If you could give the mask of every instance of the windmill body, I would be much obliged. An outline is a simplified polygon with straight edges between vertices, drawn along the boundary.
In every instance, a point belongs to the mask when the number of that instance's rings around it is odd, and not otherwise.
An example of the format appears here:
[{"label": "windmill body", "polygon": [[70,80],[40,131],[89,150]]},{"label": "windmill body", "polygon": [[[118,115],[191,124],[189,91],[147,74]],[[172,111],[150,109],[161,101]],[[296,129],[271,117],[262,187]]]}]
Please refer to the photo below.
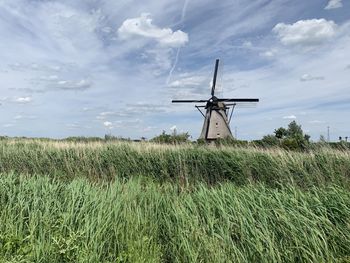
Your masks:
[{"label": "windmill body", "polygon": [[206,113],[205,115],[204,122],[201,134],[199,138],[207,140],[214,140],[220,138],[233,138],[230,128],[229,123],[229,119],[227,113],[228,108],[223,102],[219,102],[214,105],[207,105]]},{"label": "windmill body", "polygon": [[[173,100],[172,103],[206,103],[205,106],[200,105],[196,105],[196,108],[200,111],[204,118],[204,122],[201,134],[199,139],[203,139],[207,141],[211,141],[222,138],[233,138],[232,133],[230,129],[230,119],[231,119],[233,110],[237,103],[242,102],[258,102],[260,99],[234,98],[229,99],[217,98],[215,95],[215,91],[216,81],[219,63],[219,60],[216,60],[215,68],[214,73],[213,84],[211,92],[211,98],[207,100]],[[229,118],[230,109],[231,109],[231,114]],[[202,108],[204,108],[205,112],[203,112]]]}]

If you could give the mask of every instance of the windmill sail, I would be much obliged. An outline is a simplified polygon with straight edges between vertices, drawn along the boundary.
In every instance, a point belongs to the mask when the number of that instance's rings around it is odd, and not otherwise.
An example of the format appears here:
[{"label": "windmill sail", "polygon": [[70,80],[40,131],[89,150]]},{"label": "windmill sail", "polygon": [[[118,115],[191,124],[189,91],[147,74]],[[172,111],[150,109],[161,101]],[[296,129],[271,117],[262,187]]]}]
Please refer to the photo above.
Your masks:
[{"label": "windmill sail", "polygon": [[216,84],[217,78],[218,69],[219,65],[219,59],[217,59],[215,64],[215,68],[214,73],[212,85],[211,96],[214,96]]},{"label": "windmill sail", "polygon": [[[221,138],[233,138],[232,133],[230,127],[230,120],[228,117],[230,106],[233,107],[231,111],[231,116],[234,106],[238,103],[245,103],[258,102],[260,99],[242,98],[217,98],[215,95],[217,80],[217,76],[219,64],[218,58],[215,63],[214,73],[211,91],[211,98],[207,100],[173,100],[172,103],[206,103],[206,106],[196,106],[201,112],[204,117],[204,121],[200,137],[198,138],[208,141],[215,140]],[[199,108],[204,107],[206,111],[205,115]]]}]

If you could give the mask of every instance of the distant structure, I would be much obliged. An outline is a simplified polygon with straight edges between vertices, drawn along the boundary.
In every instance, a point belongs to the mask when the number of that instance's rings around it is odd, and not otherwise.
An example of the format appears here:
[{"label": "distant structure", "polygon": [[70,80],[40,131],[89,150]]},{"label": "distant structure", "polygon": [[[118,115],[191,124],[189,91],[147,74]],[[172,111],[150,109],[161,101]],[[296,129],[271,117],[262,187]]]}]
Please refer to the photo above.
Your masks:
[{"label": "distant structure", "polygon": [[[219,59],[217,59],[215,65],[214,75],[212,84],[211,95],[210,99],[204,100],[172,100],[172,103],[206,103],[206,105],[194,105],[204,117],[204,122],[201,134],[199,139],[203,139],[207,141],[212,141],[221,138],[233,138],[232,133],[230,127],[230,123],[232,116],[233,111],[237,103],[242,102],[259,102],[259,99],[253,98],[233,98],[229,99],[225,98],[217,98],[215,95],[215,90],[218,70],[219,64]],[[205,113],[201,110],[203,108],[206,110]]]},{"label": "distant structure", "polygon": [[327,142],[330,142],[330,126],[327,126]]}]

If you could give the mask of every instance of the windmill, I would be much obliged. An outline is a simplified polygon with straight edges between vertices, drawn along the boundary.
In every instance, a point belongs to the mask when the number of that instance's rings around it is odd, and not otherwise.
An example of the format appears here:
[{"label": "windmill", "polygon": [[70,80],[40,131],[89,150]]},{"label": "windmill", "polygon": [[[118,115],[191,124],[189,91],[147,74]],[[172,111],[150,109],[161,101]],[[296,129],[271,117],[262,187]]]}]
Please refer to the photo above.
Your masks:
[{"label": "windmill", "polygon": [[[201,134],[199,139],[205,139],[206,141],[210,141],[215,140],[221,138],[233,138],[232,133],[230,127],[230,123],[232,116],[233,111],[237,103],[244,102],[259,102],[259,99],[251,98],[233,98],[229,99],[225,98],[217,98],[215,95],[215,90],[218,70],[219,64],[219,59],[217,59],[215,65],[214,75],[212,84],[211,95],[210,99],[204,100],[172,100],[172,103],[207,103],[204,105],[194,105],[204,117],[204,122]],[[206,110],[204,114],[202,108]]]}]

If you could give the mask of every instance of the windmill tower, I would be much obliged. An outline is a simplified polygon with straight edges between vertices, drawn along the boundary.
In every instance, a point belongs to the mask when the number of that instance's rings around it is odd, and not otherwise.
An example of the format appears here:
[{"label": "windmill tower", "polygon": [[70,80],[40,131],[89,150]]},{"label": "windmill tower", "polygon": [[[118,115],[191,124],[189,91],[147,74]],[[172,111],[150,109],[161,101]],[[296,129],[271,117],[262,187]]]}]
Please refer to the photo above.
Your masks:
[{"label": "windmill tower", "polygon": [[[229,99],[223,98],[217,98],[215,95],[215,90],[218,70],[219,64],[219,59],[216,59],[214,74],[211,92],[211,97],[207,100],[172,100],[172,103],[207,103],[204,105],[194,105],[200,112],[204,118],[204,122],[201,134],[199,139],[204,139],[207,141],[212,141],[221,138],[233,138],[232,133],[230,127],[230,123],[232,116],[233,110],[237,103],[242,102],[259,102],[259,99],[245,98],[233,98]],[[205,108],[205,113],[200,109]]]}]

